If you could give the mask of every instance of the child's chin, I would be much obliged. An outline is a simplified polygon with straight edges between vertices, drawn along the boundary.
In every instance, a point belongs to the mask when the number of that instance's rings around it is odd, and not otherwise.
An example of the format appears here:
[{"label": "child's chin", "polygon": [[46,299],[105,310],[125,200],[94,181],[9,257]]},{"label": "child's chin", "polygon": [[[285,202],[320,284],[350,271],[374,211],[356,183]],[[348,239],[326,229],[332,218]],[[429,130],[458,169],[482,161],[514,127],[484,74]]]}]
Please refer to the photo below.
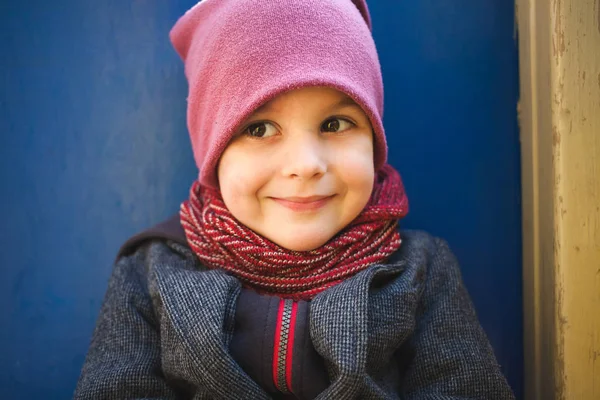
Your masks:
[{"label": "child's chin", "polygon": [[288,237],[279,237],[275,243],[282,247],[292,251],[298,251],[300,252],[313,250],[319,248],[327,242],[329,238],[322,238],[317,235],[308,235],[305,237],[302,235],[291,235]]}]

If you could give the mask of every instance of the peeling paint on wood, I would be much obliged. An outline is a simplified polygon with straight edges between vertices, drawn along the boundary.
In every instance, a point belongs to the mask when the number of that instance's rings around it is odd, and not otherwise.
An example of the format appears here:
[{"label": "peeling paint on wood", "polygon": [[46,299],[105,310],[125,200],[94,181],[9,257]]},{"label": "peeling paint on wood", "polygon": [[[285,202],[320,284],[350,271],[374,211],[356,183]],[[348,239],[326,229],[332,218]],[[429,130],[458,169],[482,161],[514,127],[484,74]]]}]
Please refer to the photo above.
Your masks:
[{"label": "peeling paint on wood", "polygon": [[[517,0],[519,13],[522,96],[519,109],[523,149],[523,183],[535,185],[532,190],[523,189],[524,253],[524,292],[532,298],[525,298],[524,311],[534,322],[525,324],[533,332],[525,332],[526,354],[533,362],[526,363],[527,398],[536,400],[557,399],[600,399],[600,302],[600,185],[600,58],[598,47],[600,40],[600,0],[553,0],[549,2]],[[547,214],[547,204],[551,204],[551,213]]]},{"label": "peeling paint on wood", "polygon": [[555,0],[554,4],[554,29],[551,33],[559,45],[553,54],[555,67],[551,72],[550,80],[555,83],[551,90],[556,100],[551,116],[558,140],[553,141],[555,158],[554,173],[556,186],[554,194],[558,200],[555,209],[556,239],[555,251],[557,332],[556,336],[555,385],[557,399],[600,398],[599,364],[589,355],[600,352],[600,313],[593,313],[600,305],[600,281],[595,279],[597,266],[600,262],[600,215],[596,206],[600,201],[600,186],[597,181],[600,174],[600,117],[596,110],[600,109],[600,84],[596,87],[582,84],[588,73],[598,74],[600,66],[600,55],[597,51],[598,37],[596,33],[598,0]]},{"label": "peeling paint on wood", "polygon": [[597,27],[599,34],[600,32],[600,4],[598,0],[597,0],[595,4],[595,6],[597,17]]},{"label": "peeling paint on wood", "polygon": [[553,51],[554,56],[562,56],[566,48],[565,44],[565,40],[564,33],[562,28],[561,13],[562,8],[561,7],[562,0],[554,0],[553,4],[554,16],[554,35],[553,33],[552,38],[554,53]]}]

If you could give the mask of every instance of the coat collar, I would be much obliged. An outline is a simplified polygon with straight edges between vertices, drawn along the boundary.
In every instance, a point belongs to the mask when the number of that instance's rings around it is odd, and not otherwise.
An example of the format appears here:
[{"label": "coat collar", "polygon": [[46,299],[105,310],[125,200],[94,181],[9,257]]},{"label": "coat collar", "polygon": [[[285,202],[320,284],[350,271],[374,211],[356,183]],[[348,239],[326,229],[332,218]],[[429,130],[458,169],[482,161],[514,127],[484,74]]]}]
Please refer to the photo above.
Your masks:
[{"label": "coat collar", "polygon": [[[219,270],[206,270],[183,268],[173,265],[172,261],[154,264],[154,275],[162,307],[161,331],[167,330],[174,335],[180,357],[187,359],[189,370],[186,379],[210,390],[212,395],[218,398],[219,394],[226,393],[232,398],[245,398],[268,399],[269,395],[246,374],[230,355],[228,347],[233,333],[236,301],[241,289],[239,281]],[[388,264],[374,265],[341,283],[319,294],[312,300],[310,308],[310,333],[315,349],[325,358],[331,384],[318,398],[350,398],[370,385],[366,369],[370,359],[368,350],[370,324],[376,323],[379,330],[387,326],[392,330],[397,329],[397,318],[385,318],[381,321],[373,321],[372,310],[382,306],[373,302],[380,290],[401,275],[406,264],[394,254]]]}]

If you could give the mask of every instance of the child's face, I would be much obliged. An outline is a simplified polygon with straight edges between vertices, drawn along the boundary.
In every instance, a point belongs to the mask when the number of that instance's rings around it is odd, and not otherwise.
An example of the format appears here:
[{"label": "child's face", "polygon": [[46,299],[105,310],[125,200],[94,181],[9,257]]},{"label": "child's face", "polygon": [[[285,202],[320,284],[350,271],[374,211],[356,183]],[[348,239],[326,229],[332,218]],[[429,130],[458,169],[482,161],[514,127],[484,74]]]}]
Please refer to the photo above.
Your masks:
[{"label": "child's face", "polygon": [[369,119],[358,105],[341,92],[326,87],[307,87],[283,93],[257,110],[243,125],[239,135],[234,138],[223,153],[218,166],[218,177],[223,200],[233,216],[246,226],[275,243],[290,250],[303,251],[314,249],[324,244],[354,219],[369,201],[374,182],[373,137]]}]

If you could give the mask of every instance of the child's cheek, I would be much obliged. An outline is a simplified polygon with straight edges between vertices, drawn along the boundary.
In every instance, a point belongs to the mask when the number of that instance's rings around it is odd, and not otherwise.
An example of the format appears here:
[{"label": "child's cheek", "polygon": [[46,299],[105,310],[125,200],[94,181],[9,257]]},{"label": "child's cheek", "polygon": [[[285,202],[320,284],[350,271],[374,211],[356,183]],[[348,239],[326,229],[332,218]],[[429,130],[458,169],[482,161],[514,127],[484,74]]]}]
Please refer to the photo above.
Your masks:
[{"label": "child's cheek", "polygon": [[228,168],[223,171],[222,178],[220,185],[223,196],[236,200],[250,192],[251,183],[247,181],[247,176],[248,172],[242,168]]},{"label": "child's cheek", "polygon": [[364,182],[365,179],[372,179],[374,172],[374,160],[372,139],[367,136],[358,137],[346,146],[339,147],[331,154],[334,154],[334,164],[337,170],[341,172],[351,181],[355,181],[358,183]]},{"label": "child's cheek", "polygon": [[220,185],[221,192],[225,200],[229,200],[229,204],[235,202],[237,207],[248,207],[248,202],[255,199],[257,193],[263,184],[263,175],[260,168],[255,164],[259,161],[254,157],[247,157],[241,152],[227,154],[231,157],[224,158],[219,171]]},{"label": "child's cheek", "polygon": [[248,180],[248,171],[243,168],[237,168],[235,166],[230,165],[220,171],[220,188],[223,199],[227,208],[236,219],[247,226],[252,219],[258,212],[257,202],[251,184]]},{"label": "child's cheek", "polygon": [[233,141],[225,150],[222,155],[218,165],[218,172],[220,189],[223,194],[239,190],[243,184],[246,175],[251,174],[252,168],[247,159],[243,147],[240,143]]}]

